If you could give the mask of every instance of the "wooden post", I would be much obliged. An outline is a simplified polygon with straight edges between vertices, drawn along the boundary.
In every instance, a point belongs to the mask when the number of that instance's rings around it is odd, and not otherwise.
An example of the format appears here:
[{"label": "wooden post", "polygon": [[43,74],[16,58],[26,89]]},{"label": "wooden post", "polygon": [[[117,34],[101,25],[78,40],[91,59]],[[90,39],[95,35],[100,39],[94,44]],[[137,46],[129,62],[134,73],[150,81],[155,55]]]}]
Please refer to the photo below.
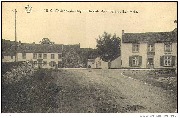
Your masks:
[{"label": "wooden post", "polygon": [[17,12],[15,8],[15,62],[17,62],[17,40],[16,27],[16,12]]}]

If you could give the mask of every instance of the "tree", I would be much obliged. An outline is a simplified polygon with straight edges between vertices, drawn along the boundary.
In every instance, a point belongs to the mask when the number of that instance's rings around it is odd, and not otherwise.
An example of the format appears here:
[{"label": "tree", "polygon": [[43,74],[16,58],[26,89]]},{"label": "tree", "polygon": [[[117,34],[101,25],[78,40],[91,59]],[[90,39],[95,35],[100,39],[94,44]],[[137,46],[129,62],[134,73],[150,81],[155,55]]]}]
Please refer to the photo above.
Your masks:
[{"label": "tree", "polygon": [[104,33],[102,36],[99,36],[99,39],[95,39],[97,40],[97,46],[96,44],[98,54],[102,60],[106,62],[110,62],[114,60],[115,59],[120,56],[120,41],[121,39],[114,34],[115,35],[111,36],[112,35],[105,32]]},{"label": "tree", "polygon": [[62,60],[63,64],[63,67],[72,68],[74,68],[79,67],[80,63],[80,57],[76,50],[73,48],[72,49],[65,51],[63,57],[63,62]]},{"label": "tree", "polygon": [[54,44],[54,42],[52,42],[47,38],[43,38],[42,41],[39,42],[42,44]]}]

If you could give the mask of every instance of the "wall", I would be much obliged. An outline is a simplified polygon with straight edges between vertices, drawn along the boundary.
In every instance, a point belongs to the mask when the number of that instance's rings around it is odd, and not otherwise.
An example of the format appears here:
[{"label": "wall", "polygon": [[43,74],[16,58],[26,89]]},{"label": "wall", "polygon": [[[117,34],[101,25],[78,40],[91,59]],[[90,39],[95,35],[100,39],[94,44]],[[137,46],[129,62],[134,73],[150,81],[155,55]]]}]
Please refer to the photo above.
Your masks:
[{"label": "wall", "polygon": [[11,57],[12,56],[4,56],[4,59],[3,57],[2,62],[14,62],[15,61],[15,57],[14,55],[12,60]]},{"label": "wall", "polygon": [[108,69],[108,62],[105,62],[101,60],[101,68],[104,69]]},{"label": "wall", "polygon": [[169,55],[176,56],[176,59],[175,62],[176,60],[175,64],[176,66],[174,67],[177,67],[177,47],[177,43],[172,43],[172,52],[168,53],[165,53],[164,50],[164,43],[156,43],[155,45],[155,49],[154,64],[154,68],[167,68],[165,67],[160,66],[160,56],[167,55]]},{"label": "wall", "polygon": [[[136,55],[142,56],[142,64],[141,68],[146,68],[147,60],[147,43],[142,43],[140,44],[140,48],[139,53],[132,53],[132,44],[130,43],[122,43],[121,48],[121,52],[122,66],[120,67],[125,68],[129,68],[129,56]],[[175,65],[176,65],[175,68],[177,68],[177,43],[172,43],[172,52],[168,53],[165,53],[164,50],[164,43],[155,43],[155,48],[154,63],[154,68],[166,68],[168,67],[164,67],[160,66],[160,56],[167,55],[169,55],[176,56]]]},{"label": "wall", "polygon": [[[47,61],[47,65],[43,65],[42,69],[43,68],[54,68],[56,67],[51,67],[49,64],[49,62],[53,61],[56,62],[57,65],[59,60],[60,61],[62,62],[62,58],[60,59],[58,59],[58,54],[61,54],[59,53],[42,53],[41,52],[43,61]],[[35,61],[37,61],[37,59],[33,59],[33,53],[26,53],[26,59],[22,59],[22,53],[18,53],[17,56],[18,54],[18,61],[32,61],[30,60]],[[47,54],[47,59],[43,59],[43,54]],[[55,58],[53,59],[51,59],[51,54],[55,54]],[[38,59],[38,54],[40,53],[37,53],[37,57]],[[38,65],[35,65],[35,67],[38,67]]]},{"label": "wall", "polygon": [[111,68],[121,68],[121,56],[119,56],[119,57],[112,61],[111,64]]},{"label": "wall", "polygon": [[[147,54],[147,43],[141,43],[139,48],[139,52],[135,53],[132,53],[132,43],[122,43],[121,46],[121,52],[122,66],[120,67],[125,68],[130,68],[129,63],[129,56],[137,55],[142,56],[142,63],[141,67],[138,68],[146,68]],[[133,68],[135,67],[130,67]]]}]

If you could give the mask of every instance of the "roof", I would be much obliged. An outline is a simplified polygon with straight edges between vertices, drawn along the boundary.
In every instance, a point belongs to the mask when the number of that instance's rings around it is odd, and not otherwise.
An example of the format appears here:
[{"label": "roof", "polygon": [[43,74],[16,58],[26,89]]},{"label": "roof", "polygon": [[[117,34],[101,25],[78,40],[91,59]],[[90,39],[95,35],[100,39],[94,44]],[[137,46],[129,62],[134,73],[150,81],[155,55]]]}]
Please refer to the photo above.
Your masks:
[{"label": "roof", "polygon": [[80,44],[74,44],[72,45],[63,45],[63,51],[68,51],[72,49],[75,49],[76,51],[80,49]]},{"label": "roof", "polygon": [[177,42],[177,28],[172,31],[170,32],[154,32],[138,33],[124,33],[124,35],[122,35],[122,43],[134,43],[147,42],[145,43],[149,42],[156,43],[171,42]]},{"label": "roof", "polygon": [[[77,50],[80,49],[80,44],[69,45],[57,44],[39,44],[31,43],[33,44],[25,43],[17,42],[17,53],[62,53],[62,51],[69,51],[73,49]],[[3,39],[2,42],[2,54],[5,56],[14,56],[15,54],[15,41],[12,41]]]},{"label": "roof", "polygon": [[62,44],[34,44],[22,43],[22,44],[18,46],[17,51],[17,52],[32,53],[62,53]]}]

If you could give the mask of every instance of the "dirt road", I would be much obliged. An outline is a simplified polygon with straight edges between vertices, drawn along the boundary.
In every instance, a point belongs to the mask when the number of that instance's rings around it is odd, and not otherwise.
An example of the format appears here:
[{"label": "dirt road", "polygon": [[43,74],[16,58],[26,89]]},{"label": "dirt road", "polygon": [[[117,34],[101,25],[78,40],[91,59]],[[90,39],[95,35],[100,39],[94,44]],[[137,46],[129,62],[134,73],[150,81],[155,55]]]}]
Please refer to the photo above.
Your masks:
[{"label": "dirt road", "polygon": [[[124,112],[139,113],[174,113],[177,107],[177,103],[170,92],[170,91],[163,90],[162,88],[155,87],[147,84],[139,80],[134,79],[123,75],[121,70],[100,70],[96,69],[92,70],[88,70],[84,69],[80,70],[81,69],[73,70],[70,69],[66,71],[73,76],[77,83],[81,86],[85,86],[96,85],[100,87],[100,88],[104,88],[107,89],[115,101],[119,109],[124,110]],[[89,99],[89,104],[91,103],[90,100],[92,99]]]}]

